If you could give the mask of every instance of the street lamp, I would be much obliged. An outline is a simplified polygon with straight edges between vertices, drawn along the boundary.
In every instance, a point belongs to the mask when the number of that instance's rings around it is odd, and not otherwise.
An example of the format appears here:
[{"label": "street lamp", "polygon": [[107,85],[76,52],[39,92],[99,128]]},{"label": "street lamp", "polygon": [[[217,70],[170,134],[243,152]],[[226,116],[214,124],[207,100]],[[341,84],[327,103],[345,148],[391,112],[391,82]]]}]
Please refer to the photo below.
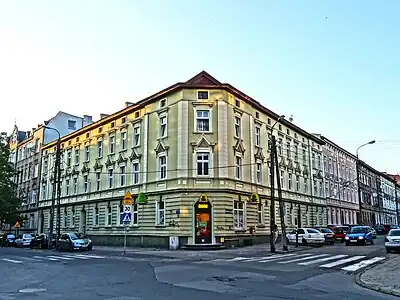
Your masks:
[{"label": "street lamp", "polygon": [[44,126],[44,128],[55,131],[58,135],[56,147],[56,156],[54,168],[54,175],[52,196],[52,200],[50,216],[50,229],[48,241],[48,246],[50,250],[52,246],[53,233],[54,229],[54,216],[56,196],[57,196],[57,227],[56,248],[58,248],[58,241],[60,234],[60,204],[61,190],[60,192],[61,176],[60,156],[61,150],[61,135],[59,131],[55,128],[47,126]]},{"label": "street lamp", "polygon": [[359,170],[359,157],[358,153],[361,148],[368,145],[375,144],[376,141],[375,140],[371,140],[371,141],[361,145],[356,149],[356,168],[357,186],[357,191],[359,203],[359,223],[363,223],[362,217],[361,204],[361,194],[360,189]]},{"label": "street lamp", "polygon": [[[275,176],[274,172],[275,170],[275,159],[277,154],[276,151],[276,140],[273,134],[273,130],[277,123],[286,117],[282,114],[273,125],[270,129],[271,135],[271,139],[270,162],[270,174],[271,194],[270,215],[271,213],[270,224],[270,231],[271,235],[270,242],[270,253],[276,253],[275,240],[275,232],[276,232],[275,228],[276,224],[275,219],[275,184],[274,180]],[[277,175],[278,192],[280,196],[280,183]],[[287,237],[283,237],[283,230],[282,231],[282,239]],[[284,224],[280,224],[282,225],[282,229],[284,229]]]}]

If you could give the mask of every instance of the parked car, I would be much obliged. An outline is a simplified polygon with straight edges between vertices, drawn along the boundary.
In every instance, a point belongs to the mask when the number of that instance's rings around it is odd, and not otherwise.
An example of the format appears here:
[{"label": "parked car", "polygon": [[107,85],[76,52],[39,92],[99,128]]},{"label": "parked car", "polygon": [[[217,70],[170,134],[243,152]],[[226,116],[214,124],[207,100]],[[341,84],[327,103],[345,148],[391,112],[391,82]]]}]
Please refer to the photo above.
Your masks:
[{"label": "parked car", "polygon": [[344,231],[340,228],[334,225],[329,225],[328,228],[332,230],[334,232],[335,236],[335,240],[340,242],[344,242],[345,240],[345,235]]},{"label": "parked car", "polygon": [[[31,249],[35,248],[44,249],[48,249],[48,242],[49,244],[48,234],[40,234],[33,238],[30,243],[30,247]],[[57,235],[53,234],[52,243],[52,247],[55,247],[56,241],[56,236]]]},{"label": "parked car", "polygon": [[360,245],[366,245],[367,243],[374,244],[373,236],[372,235],[371,228],[368,226],[356,226],[351,228],[350,232],[346,234],[345,239],[345,243],[347,247],[351,244]]},{"label": "parked car", "polygon": [[34,237],[30,234],[21,234],[23,235],[19,235],[17,239],[15,241],[15,247],[26,247],[30,246],[31,241],[33,238]]},{"label": "parked car", "polygon": [[400,250],[400,229],[391,229],[385,239],[385,244],[386,252],[389,253],[393,250],[398,251]]},{"label": "parked car", "polygon": [[3,234],[3,236],[2,240],[3,246],[9,247],[13,247],[15,244],[15,235],[11,233],[7,233]]},{"label": "parked car", "polygon": [[376,230],[372,227],[370,227],[371,231],[371,232],[373,239],[376,239],[377,238],[377,234]]},{"label": "parked car", "polygon": [[93,245],[91,240],[85,234],[81,233],[78,233],[72,232],[70,233],[66,233],[62,234],[59,240],[59,246],[58,250],[61,251],[65,251],[84,250],[88,250],[88,251],[92,250]]},{"label": "parked car", "polygon": [[322,246],[325,242],[325,239],[324,234],[317,230],[313,228],[298,228],[298,229],[291,232],[286,235],[287,240],[289,244],[291,243],[295,243],[296,241],[296,233],[298,233],[298,240],[302,245],[306,245],[311,244]]},{"label": "parked car", "polygon": [[377,233],[377,234],[381,235],[385,235],[388,234],[388,233],[391,229],[391,225],[377,225],[376,227],[375,225],[375,229]]},{"label": "parked car", "polygon": [[319,230],[320,232],[324,234],[325,242],[326,243],[331,244],[331,245],[335,243],[335,234],[331,229],[323,227],[316,227],[315,229]]}]

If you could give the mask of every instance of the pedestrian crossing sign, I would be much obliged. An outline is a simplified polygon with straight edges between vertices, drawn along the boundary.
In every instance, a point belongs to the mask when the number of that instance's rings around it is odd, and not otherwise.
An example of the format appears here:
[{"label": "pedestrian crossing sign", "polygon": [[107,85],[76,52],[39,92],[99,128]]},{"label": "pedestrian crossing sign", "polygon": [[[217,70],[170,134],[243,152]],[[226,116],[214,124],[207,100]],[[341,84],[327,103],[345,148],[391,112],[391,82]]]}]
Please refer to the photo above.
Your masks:
[{"label": "pedestrian crossing sign", "polygon": [[16,228],[20,228],[20,223],[17,221],[14,226]]},{"label": "pedestrian crossing sign", "polygon": [[122,223],[130,223],[131,221],[131,213],[122,213],[121,215],[121,219]]}]

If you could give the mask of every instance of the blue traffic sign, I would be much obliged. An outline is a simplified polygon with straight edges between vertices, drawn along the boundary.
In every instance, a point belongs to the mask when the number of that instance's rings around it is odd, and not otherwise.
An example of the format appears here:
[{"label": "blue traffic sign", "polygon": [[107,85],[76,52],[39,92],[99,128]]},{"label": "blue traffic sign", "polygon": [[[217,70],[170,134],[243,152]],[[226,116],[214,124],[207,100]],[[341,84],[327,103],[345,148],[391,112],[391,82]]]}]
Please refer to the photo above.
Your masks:
[{"label": "blue traffic sign", "polygon": [[121,223],[130,223],[132,219],[132,216],[130,212],[129,213],[123,212],[125,213],[121,213],[120,217],[121,219]]}]

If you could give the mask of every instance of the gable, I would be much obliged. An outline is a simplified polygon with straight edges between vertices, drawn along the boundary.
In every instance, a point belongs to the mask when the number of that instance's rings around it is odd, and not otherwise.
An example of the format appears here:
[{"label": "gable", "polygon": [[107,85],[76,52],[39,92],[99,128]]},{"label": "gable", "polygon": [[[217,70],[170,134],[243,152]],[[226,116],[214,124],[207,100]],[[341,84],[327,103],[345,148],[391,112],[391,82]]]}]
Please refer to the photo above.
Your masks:
[{"label": "gable", "polygon": [[233,146],[234,151],[239,153],[244,154],[246,150],[245,150],[242,140],[237,140],[237,141],[235,145],[236,146]]},{"label": "gable", "polygon": [[156,153],[157,154],[164,152],[166,152],[167,151],[169,147],[168,146],[164,146],[162,142],[160,141],[158,141],[158,143],[155,149],[154,150]]},{"label": "gable", "polygon": [[201,72],[190,79],[186,82],[186,84],[193,85],[213,85],[218,86],[222,84],[216,79],[206,72],[204,71],[203,71]]}]

